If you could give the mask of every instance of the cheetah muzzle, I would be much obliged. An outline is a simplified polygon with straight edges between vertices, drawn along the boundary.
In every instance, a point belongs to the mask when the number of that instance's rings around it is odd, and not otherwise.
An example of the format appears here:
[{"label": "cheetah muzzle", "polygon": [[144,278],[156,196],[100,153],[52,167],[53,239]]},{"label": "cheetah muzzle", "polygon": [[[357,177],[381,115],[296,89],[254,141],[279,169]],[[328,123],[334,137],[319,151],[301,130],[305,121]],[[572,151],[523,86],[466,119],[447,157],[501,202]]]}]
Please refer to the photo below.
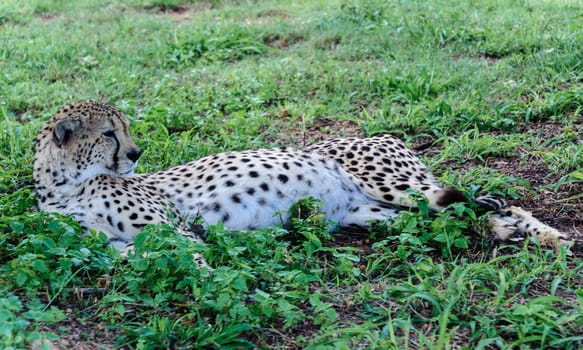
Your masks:
[{"label": "cheetah muzzle", "polygon": [[[287,219],[285,215],[273,216],[276,212],[285,213],[298,200],[309,197],[321,200],[326,218],[342,227],[366,227],[373,221],[391,219],[401,210],[415,207],[416,203],[409,198],[409,189],[417,190],[428,198],[430,208],[438,212],[453,202],[466,201],[465,196],[458,190],[440,187],[427,168],[400,140],[387,135],[365,138],[350,138],[327,140],[302,150],[288,147],[231,152],[216,154],[165,170],[147,174],[133,174],[141,152],[130,136],[128,120],[120,111],[110,106],[92,101],[84,101],[65,106],[41,129],[36,143],[33,174],[40,209],[74,216],[85,229],[94,229],[105,233],[113,247],[122,250],[131,249],[133,238],[145,225],[159,223],[174,224],[181,233],[200,243],[200,237],[175,218],[184,218],[186,223],[200,216],[206,225],[222,221],[227,228],[235,230],[252,230],[276,225]],[[490,217],[491,233],[502,241],[536,235],[541,243],[555,247],[570,243],[565,234],[545,225],[520,208],[506,206],[503,200],[490,196],[474,199],[477,204],[496,213]],[[205,266],[204,260],[196,258],[198,265]]]}]

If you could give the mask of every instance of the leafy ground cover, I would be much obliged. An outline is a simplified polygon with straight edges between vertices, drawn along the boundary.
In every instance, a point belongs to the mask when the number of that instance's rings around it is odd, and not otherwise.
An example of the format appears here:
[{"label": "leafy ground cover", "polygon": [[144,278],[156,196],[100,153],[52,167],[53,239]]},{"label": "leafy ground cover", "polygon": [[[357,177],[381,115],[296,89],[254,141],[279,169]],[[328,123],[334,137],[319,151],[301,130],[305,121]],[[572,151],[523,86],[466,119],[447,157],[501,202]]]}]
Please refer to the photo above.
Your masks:
[{"label": "leafy ground cover", "polygon": [[[470,193],[494,193],[534,212],[538,218],[583,240],[583,149],[581,126],[583,122],[583,9],[578,1],[513,0],[347,1],[210,1],[152,0],[51,2],[30,0],[0,3],[0,166],[0,347],[5,348],[293,348],[329,349],[378,348],[484,349],[497,348],[579,348],[583,346],[583,263],[579,257],[541,249],[534,245],[500,245],[472,234],[470,227],[480,220],[471,209],[457,205],[442,213],[406,212],[390,224],[376,226],[368,232],[339,232],[331,237],[316,210],[318,203],[307,201],[297,206],[305,213],[294,220],[292,229],[277,227],[255,232],[230,232],[220,225],[210,227],[206,246],[194,245],[174,234],[170,227],[148,227],[136,239],[136,253],[124,261],[104,244],[103,235],[82,236],[78,224],[71,219],[37,211],[31,177],[32,148],[38,128],[65,103],[90,98],[116,105],[132,119],[132,133],[144,152],[139,171],[154,171],[216,152],[279,145],[303,146],[333,136],[391,133],[404,139],[421,154],[441,181]],[[215,269],[210,275],[195,269],[190,257],[199,250]]]}]

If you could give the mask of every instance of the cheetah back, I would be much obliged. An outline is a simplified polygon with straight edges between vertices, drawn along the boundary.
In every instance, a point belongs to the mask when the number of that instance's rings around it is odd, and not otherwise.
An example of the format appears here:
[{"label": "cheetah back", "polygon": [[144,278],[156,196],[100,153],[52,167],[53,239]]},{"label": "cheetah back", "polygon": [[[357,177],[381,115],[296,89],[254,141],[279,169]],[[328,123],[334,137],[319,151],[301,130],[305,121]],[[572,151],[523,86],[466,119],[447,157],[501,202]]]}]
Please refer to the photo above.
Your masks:
[{"label": "cheetah back", "polygon": [[465,199],[459,191],[441,188],[436,182],[433,176],[428,169],[412,151],[400,140],[389,135],[380,135],[368,138],[353,137],[327,140],[307,147],[307,151],[316,152],[339,162],[346,171],[355,176],[362,190],[377,200],[394,205],[405,207],[415,207],[416,203],[410,200],[410,195],[406,190],[411,189],[420,190],[429,200],[430,206],[438,211],[451,202]]},{"label": "cheetah back", "polygon": [[273,148],[216,154],[156,173],[138,175],[142,181],[158,188],[161,193],[172,201],[182,214],[192,219],[201,216],[206,223],[224,222],[228,228],[239,230],[262,228],[285,222],[288,216],[287,212],[291,205],[303,198],[313,197],[323,201],[322,210],[330,220],[341,223],[343,217],[352,209],[368,201],[367,197],[353,181],[352,177],[343,170],[336,161],[328,159],[320,155],[291,148]]}]

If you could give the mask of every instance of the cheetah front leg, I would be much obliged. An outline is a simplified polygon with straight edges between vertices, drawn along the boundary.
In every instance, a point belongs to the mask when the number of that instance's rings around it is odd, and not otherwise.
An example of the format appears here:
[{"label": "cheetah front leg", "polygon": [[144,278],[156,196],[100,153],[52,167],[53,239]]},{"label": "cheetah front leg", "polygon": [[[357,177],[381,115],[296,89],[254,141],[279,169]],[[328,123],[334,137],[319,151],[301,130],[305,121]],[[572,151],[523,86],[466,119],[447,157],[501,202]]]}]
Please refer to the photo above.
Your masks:
[{"label": "cheetah front leg", "polygon": [[[211,271],[212,269],[207,263],[205,258],[199,253],[194,253],[193,255],[193,259],[199,269],[206,269],[207,271]],[[205,243],[196,233],[182,229],[179,229],[179,233],[191,240],[192,242],[196,243],[205,244]]]},{"label": "cheetah front leg", "polygon": [[382,222],[393,218],[397,215],[399,210],[385,203],[374,201],[353,206],[338,225],[341,227],[352,228],[364,228],[369,227],[371,222]]},{"label": "cheetah front leg", "polygon": [[[205,258],[199,253],[193,253],[193,260],[199,269],[203,269],[204,268],[209,271],[213,269],[207,264],[207,263]],[[128,242],[124,247],[118,248],[116,246],[123,260],[127,259],[130,251],[134,251],[134,242]],[[179,233],[188,238],[194,243],[198,243],[205,244],[196,234],[182,229],[178,229],[178,233]],[[144,257],[147,256],[147,252],[144,253]]]}]

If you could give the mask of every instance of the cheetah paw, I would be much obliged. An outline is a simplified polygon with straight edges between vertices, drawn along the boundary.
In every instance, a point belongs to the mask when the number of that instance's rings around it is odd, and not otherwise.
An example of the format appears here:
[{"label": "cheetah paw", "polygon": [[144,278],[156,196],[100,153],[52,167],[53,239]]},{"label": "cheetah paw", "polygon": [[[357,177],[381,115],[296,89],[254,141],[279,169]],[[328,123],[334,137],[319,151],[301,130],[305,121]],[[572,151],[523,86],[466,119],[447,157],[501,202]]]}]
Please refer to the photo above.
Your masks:
[{"label": "cheetah paw", "polygon": [[503,241],[521,241],[529,237],[536,237],[542,246],[558,248],[572,244],[570,236],[560,231],[541,222],[529,212],[519,207],[511,206],[499,211],[499,214],[493,214],[489,219],[490,229],[496,238]]}]

